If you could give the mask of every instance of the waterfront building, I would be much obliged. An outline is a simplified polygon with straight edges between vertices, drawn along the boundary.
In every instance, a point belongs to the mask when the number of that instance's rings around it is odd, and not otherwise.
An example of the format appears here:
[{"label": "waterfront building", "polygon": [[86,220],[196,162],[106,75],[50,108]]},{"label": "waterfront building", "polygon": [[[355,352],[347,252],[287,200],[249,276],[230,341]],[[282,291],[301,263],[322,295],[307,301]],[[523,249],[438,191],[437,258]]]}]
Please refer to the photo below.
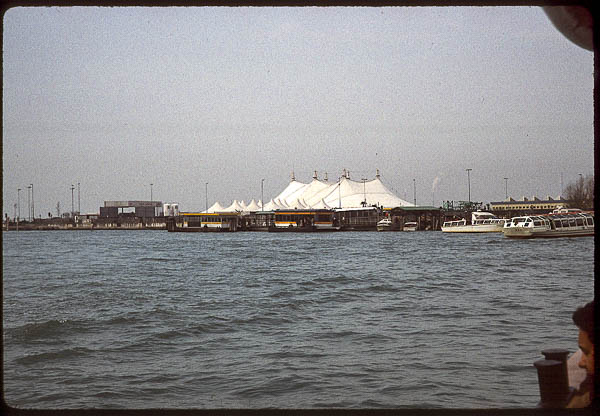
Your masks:
[{"label": "waterfront building", "polygon": [[559,207],[569,208],[569,201],[560,196],[555,199],[549,196],[542,200],[534,195],[531,199],[523,196],[521,200],[515,200],[510,197],[503,201],[494,202],[490,202],[490,211],[502,217],[513,216],[513,213],[529,212],[534,213],[547,213]]}]

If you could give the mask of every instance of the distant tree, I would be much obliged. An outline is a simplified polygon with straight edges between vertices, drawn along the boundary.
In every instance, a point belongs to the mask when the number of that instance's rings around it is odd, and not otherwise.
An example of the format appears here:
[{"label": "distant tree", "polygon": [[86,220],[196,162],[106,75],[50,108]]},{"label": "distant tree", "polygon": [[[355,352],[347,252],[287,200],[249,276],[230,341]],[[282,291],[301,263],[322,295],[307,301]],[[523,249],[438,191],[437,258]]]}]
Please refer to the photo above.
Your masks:
[{"label": "distant tree", "polygon": [[578,180],[567,185],[565,189],[565,196],[570,202],[570,206],[574,208],[587,209],[593,209],[594,199],[594,175],[588,175],[584,177],[580,176]]},{"label": "distant tree", "polygon": [[60,202],[57,202],[56,209],[57,213],[57,217],[60,218]]}]

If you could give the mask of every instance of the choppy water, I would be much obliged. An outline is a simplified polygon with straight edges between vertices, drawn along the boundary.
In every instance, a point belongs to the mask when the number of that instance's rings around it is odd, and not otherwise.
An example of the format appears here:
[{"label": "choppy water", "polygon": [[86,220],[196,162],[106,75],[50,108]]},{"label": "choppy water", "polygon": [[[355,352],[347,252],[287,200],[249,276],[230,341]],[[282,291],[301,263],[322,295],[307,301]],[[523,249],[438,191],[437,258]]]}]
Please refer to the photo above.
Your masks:
[{"label": "choppy water", "polygon": [[594,238],[519,241],[507,240],[500,234],[474,235],[448,235],[438,232],[394,233],[358,232],[307,234],[233,233],[229,234],[169,233],[162,231],[3,232],[4,338],[4,371],[5,397],[9,405],[26,408],[267,408],[383,408],[478,408],[535,407],[540,399],[534,362],[545,348],[577,349],[577,331],[571,322],[571,311],[593,298]]}]

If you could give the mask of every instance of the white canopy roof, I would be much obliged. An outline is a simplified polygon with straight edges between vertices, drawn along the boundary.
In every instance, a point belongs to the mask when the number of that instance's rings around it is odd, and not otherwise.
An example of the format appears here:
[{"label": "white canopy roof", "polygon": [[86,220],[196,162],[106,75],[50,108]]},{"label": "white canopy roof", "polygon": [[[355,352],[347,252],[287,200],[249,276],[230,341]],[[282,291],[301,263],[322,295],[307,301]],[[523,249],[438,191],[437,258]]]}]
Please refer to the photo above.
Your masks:
[{"label": "white canopy roof", "polygon": [[225,208],[222,207],[218,201],[217,201],[209,208],[208,209],[208,210],[202,212],[210,213],[223,212]]},{"label": "white canopy roof", "polygon": [[331,208],[322,198],[318,203],[310,206],[311,209],[331,209]]},{"label": "white canopy roof", "polygon": [[234,200],[231,205],[221,211],[222,212],[242,212],[244,209],[240,203],[236,200]]},{"label": "white canopy roof", "polygon": [[256,203],[254,199],[252,199],[252,201],[246,206],[244,211],[249,212],[256,212],[261,210],[260,205]]},{"label": "white canopy roof", "polygon": [[305,209],[307,208],[300,199],[297,199],[290,204],[288,206],[289,209]]},{"label": "white canopy roof", "polygon": [[290,201],[293,196],[295,200],[303,201],[307,207],[313,208],[322,202],[330,207],[352,208],[363,206],[363,202],[366,201],[366,205],[376,205],[388,208],[414,205],[399,198],[386,187],[378,176],[370,181],[355,181],[351,180],[346,177],[342,177],[338,182],[330,184],[320,181],[315,178],[310,184],[306,184],[293,180],[283,192],[278,195],[275,199]]},{"label": "white canopy roof", "polygon": [[283,191],[263,206],[259,200],[257,204],[254,200],[247,206],[242,202],[235,200],[229,207],[224,208],[217,202],[209,208],[207,212],[254,212],[262,210],[269,211],[288,209],[322,209],[341,208],[346,209],[362,207],[365,201],[367,206],[377,205],[386,208],[390,208],[406,206],[413,206],[413,204],[399,198],[382,183],[378,173],[375,179],[368,181],[356,181],[349,179],[345,172],[339,181],[332,183],[319,180],[315,172],[313,179],[309,184],[297,181],[293,175],[291,181]]}]

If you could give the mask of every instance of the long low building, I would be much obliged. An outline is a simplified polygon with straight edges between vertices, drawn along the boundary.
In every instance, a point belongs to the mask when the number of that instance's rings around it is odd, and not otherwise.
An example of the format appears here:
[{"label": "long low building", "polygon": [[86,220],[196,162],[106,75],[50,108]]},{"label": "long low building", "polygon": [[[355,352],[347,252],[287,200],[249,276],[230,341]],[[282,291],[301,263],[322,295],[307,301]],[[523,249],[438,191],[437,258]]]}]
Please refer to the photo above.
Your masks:
[{"label": "long low building", "polygon": [[524,211],[545,212],[549,212],[560,207],[568,208],[570,201],[565,199],[560,195],[556,200],[549,196],[542,200],[535,196],[530,199],[524,196],[521,200],[515,200],[512,198],[508,198],[504,201],[494,202],[490,202],[490,211],[501,214],[504,213]]},{"label": "long low building", "polygon": [[162,214],[162,201],[104,201],[104,207],[100,207],[99,216],[104,218],[111,217],[117,217],[120,209],[122,214],[125,209],[133,208],[135,212],[135,217],[154,217]]}]

